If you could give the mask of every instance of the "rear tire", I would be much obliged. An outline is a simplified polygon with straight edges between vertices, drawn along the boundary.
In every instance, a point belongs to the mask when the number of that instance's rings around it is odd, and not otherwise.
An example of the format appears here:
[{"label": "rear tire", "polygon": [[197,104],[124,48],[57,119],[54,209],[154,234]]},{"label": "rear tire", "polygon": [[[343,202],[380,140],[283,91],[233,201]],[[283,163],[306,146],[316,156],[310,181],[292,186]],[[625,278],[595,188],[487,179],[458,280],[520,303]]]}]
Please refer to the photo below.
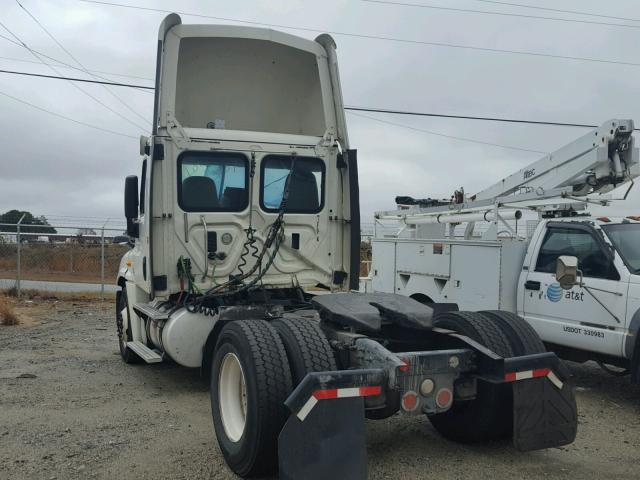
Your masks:
[{"label": "rear tire", "polygon": [[478,312],[499,327],[508,339],[513,351],[513,356],[520,356],[546,352],[546,348],[535,330],[524,319],[513,313],[505,311],[484,311]]},{"label": "rear tire", "polygon": [[[429,416],[430,421],[436,430],[447,439],[462,443],[473,443],[500,439],[508,437],[511,433],[512,425],[512,390],[510,385],[502,384],[493,384],[478,380],[476,398],[472,400],[455,402],[448,412]],[[497,326],[478,313],[472,312],[448,312],[437,316],[434,320],[434,326],[451,330],[471,338],[501,356],[506,358],[514,356],[508,339]]]},{"label": "rear tire", "polygon": [[220,448],[229,467],[241,477],[273,474],[278,469],[278,436],[288,416],[284,402],[292,389],[290,370],[284,347],[275,329],[265,321],[238,320],[230,322],[222,329],[218,338],[212,363],[210,392],[214,427]]},{"label": "rear tire", "polygon": [[280,318],[271,323],[277,331],[284,345],[291,370],[293,387],[297,386],[308,373],[312,372],[333,371],[337,370],[334,354],[332,349],[317,321],[304,318],[295,319],[285,318]]}]

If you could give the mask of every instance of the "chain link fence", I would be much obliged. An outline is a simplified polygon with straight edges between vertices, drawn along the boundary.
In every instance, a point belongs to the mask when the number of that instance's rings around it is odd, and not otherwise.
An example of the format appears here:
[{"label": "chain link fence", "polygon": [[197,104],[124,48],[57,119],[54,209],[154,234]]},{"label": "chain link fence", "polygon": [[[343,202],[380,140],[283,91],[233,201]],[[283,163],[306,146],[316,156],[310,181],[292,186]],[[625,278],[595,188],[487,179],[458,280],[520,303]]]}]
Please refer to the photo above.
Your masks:
[{"label": "chain link fence", "polygon": [[[45,291],[87,291],[100,292],[103,297],[106,292],[115,291],[115,281],[121,257],[130,249],[129,241],[124,232],[125,226],[108,221],[96,226],[87,226],[86,221],[74,220],[74,224],[64,223],[53,225],[27,225],[0,223],[0,289],[15,289],[15,294],[20,295],[22,289],[35,289]],[[361,242],[360,275],[365,277],[369,275],[371,263],[371,239],[373,235],[373,224],[368,223],[361,226]]]},{"label": "chain link fence", "polygon": [[115,290],[115,280],[121,256],[130,248],[122,228],[105,225],[95,228],[64,225],[34,225],[0,224],[0,288],[15,288],[18,296],[22,289],[31,289],[61,291],[100,291],[103,297],[106,292]]}]

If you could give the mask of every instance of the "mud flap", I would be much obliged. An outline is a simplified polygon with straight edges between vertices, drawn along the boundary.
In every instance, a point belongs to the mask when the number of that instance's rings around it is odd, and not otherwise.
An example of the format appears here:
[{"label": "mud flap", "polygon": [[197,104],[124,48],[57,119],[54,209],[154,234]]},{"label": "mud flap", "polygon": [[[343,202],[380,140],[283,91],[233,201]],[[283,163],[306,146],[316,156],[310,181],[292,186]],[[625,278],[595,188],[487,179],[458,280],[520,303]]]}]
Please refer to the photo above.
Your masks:
[{"label": "mud flap", "polygon": [[362,480],[367,479],[367,461],[364,407],[364,397],[382,395],[382,385],[386,385],[386,373],[380,369],[361,369],[355,370],[308,373],[285,402],[291,413],[278,438],[279,470],[279,478],[287,480],[324,480],[328,478]]},{"label": "mud flap", "polygon": [[574,393],[572,385],[566,379],[560,388],[547,377],[542,377],[512,382],[513,392],[514,420],[513,443],[518,450],[525,451],[562,446],[572,443],[575,439],[577,431],[577,411]]},{"label": "mud flap", "polygon": [[363,397],[354,397],[319,402],[302,422],[296,415],[291,415],[279,436],[279,478],[285,480],[325,480],[329,478],[358,480],[367,478],[367,461],[366,438]]}]

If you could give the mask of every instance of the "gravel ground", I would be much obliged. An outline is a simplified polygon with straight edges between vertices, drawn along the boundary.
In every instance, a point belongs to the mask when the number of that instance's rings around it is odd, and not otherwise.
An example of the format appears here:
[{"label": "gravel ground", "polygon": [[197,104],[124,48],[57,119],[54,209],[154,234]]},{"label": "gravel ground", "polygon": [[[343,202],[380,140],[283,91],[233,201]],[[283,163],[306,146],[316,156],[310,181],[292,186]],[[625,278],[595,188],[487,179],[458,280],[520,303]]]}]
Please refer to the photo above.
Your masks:
[{"label": "gravel ground", "polygon": [[[24,324],[13,327],[0,327],[0,479],[134,478],[139,479],[225,479],[234,477],[224,464],[213,434],[207,387],[198,372],[167,363],[149,366],[124,364],[118,355],[111,302],[61,301],[51,299],[19,304],[18,309]],[[371,479],[420,478],[457,479],[594,478],[619,479],[640,478],[640,468],[637,457],[640,446],[640,388],[629,384],[628,379],[609,376],[593,364],[569,364],[576,378],[580,425],[576,442],[568,447],[522,454],[505,443],[468,447],[458,445],[440,438],[425,418],[397,416],[388,420],[368,423],[368,444]]]}]

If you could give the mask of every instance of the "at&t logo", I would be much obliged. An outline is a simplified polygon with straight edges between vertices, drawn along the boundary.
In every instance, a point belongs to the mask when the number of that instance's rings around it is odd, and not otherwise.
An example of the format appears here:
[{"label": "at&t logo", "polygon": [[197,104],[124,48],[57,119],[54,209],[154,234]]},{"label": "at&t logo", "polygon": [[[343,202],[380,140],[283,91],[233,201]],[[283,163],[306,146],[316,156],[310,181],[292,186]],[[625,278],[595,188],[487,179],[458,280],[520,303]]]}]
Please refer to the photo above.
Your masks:
[{"label": "at&t logo", "polygon": [[547,289],[546,294],[547,298],[552,302],[558,302],[562,299],[563,291],[559,283],[551,283]]}]

